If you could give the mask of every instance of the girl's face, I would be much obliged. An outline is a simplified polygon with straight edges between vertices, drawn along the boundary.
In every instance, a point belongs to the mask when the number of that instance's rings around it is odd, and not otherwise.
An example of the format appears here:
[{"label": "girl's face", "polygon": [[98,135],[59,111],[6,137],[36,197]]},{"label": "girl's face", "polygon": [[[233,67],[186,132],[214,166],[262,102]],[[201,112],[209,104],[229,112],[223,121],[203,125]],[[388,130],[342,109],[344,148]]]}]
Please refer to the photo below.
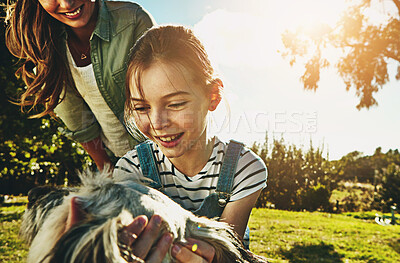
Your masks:
[{"label": "girl's face", "polygon": [[176,64],[167,64],[160,62],[156,62],[141,74],[142,96],[132,80],[131,86],[131,102],[133,106],[135,121],[140,131],[160,146],[163,153],[169,158],[173,158],[180,157],[192,150],[203,150],[199,147],[205,147],[206,135],[207,111],[216,109],[216,103],[205,91],[205,87],[200,85],[193,80],[190,73],[181,66]]},{"label": "girl's face", "polygon": [[54,18],[68,26],[77,29],[85,27],[89,22],[93,16],[96,8],[96,3],[89,0],[39,0],[39,2],[44,9]]}]

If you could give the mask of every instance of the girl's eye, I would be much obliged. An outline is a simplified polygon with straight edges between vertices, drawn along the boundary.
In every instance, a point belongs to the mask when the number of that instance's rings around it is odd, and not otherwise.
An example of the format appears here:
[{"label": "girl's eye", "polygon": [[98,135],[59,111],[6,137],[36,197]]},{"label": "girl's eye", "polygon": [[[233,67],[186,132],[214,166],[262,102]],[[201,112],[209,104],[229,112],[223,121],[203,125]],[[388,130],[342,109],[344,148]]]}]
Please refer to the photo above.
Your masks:
[{"label": "girl's eye", "polygon": [[187,102],[185,101],[183,102],[170,104],[169,107],[172,108],[176,108],[174,109],[179,108],[187,104]]},{"label": "girl's eye", "polygon": [[136,106],[135,105],[134,110],[140,113],[144,113],[147,112],[150,108],[151,107],[145,106]]}]

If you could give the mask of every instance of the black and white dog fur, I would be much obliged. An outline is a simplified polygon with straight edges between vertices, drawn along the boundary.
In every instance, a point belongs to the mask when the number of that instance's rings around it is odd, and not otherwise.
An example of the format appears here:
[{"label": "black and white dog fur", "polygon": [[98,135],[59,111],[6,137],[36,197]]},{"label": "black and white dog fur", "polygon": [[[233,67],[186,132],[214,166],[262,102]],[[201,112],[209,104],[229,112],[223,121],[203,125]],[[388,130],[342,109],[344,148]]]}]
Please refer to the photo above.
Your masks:
[{"label": "black and white dog fur", "polygon": [[[215,248],[216,253],[213,262],[262,262],[254,255],[244,249],[229,225],[202,217],[198,217],[186,210],[159,191],[152,189],[128,176],[117,180],[111,179],[108,173],[99,173],[95,174],[89,172],[80,175],[83,186],[77,189],[41,187],[31,190],[29,197],[29,203],[21,224],[20,234],[30,246],[27,262],[62,262],[69,263],[96,262],[100,263],[107,262],[135,262],[135,257],[118,240],[118,233],[124,225],[128,225],[137,215],[145,215],[149,218],[154,214],[160,215],[166,223],[162,227],[159,237],[167,231],[171,232],[174,237],[174,242],[185,242],[185,238],[192,238],[208,242]],[[87,217],[80,223],[64,233],[72,197],[77,197]],[[162,262],[174,262],[169,252]]]}]

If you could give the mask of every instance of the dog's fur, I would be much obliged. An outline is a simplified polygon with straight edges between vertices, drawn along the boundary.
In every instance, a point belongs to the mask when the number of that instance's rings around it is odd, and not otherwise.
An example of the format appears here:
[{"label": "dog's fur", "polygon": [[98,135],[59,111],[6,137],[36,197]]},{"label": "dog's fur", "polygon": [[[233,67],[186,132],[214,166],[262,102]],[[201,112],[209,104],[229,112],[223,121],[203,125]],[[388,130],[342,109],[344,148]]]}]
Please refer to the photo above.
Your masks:
[{"label": "dog's fur", "polygon": [[[117,262],[132,262],[134,257],[127,248],[118,242],[118,233],[124,225],[128,225],[137,215],[145,215],[149,218],[155,213],[161,216],[166,223],[162,226],[159,237],[167,231],[173,233],[174,241],[184,243],[188,237],[208,242],[214,247],[216,252],[214,262],[260,262],[250,253],[244,249],[232,230],[227,224],[202,217],[197,217],[177,204],[159,191],[150,188],[130,178],[123,178],[117,182],[109,177],[108,173],[98,174],[87,173],[80,175],[83,185],[78,189],[74,189],[43,187],[30,190],[28,207],[23,217],[20,233],[30,246],[28,262]],[[81,207],[85,210],[86,218],[80,223],[64,233],[72,197],[77,196]],[[174,262],[169,252],[162,262]]]}]

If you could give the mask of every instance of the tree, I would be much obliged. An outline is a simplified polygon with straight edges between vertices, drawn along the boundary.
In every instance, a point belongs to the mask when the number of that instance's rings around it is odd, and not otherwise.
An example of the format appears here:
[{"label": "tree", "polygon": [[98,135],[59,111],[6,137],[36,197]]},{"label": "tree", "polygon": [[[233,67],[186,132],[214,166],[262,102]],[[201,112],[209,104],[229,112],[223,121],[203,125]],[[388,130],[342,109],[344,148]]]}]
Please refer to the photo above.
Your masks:
[{"label": "tree", "polygon": [[[370,182],[371,184],[374,180],[375,170],[379,166],[375,167],[377,163],[377,157],[372,158],[371,156],[363,156],[363,153],[357,151],[353,151],[344,156],[340,160],[332,161],[338,173],[339,178],[336,179],[347,181],[356,181],[365,183]],[[381,157],[379,160],[383,159]],[[384,157],[384,154],[381,155]]]},{"label": "tree", "polygon": [[[285,31],[282,35],[284,47],[283,56],[289,57],[291,66],[295,63],[303,63],[305,70],[300,79],[303,83],[306,90],[317,90],[321,69],[329,67],[334,62],[338,73],[344,81],[347,91],[354,89],[360,100],[357,109],[368,108],[378,104],[374,97],[374,93],[378,92],[389,80],[388,63],[393,62],[398,65],[396,79],[400,80],[400,0],[391,0],[392,10],[396,10],[396,14],[391,14],[386,8],[386,13],[391,16],[385,21],[377,24],[368,17],[367,12],[372,9],[375,2],[371,0],[364,0],[346,10],[334,28],[322,23],[311,31],[304,28],[298,28],[295,32]],[[342,54],[336,63],[326,55],[326,50],[334,50]]]},{"label": "tree", "polygon": [[[61,185],[66,183],[71,184],[78,182],[77,171],[90,164],[90,160],[88,156],[79,145],[61,135],[57,128],[63,124],[59,121],[47,117],[39,119],[29,119],[29,115],[21,112],[19,106],[11,103],[10,100],[15,100],[24,88],[23,82],[14,75],[17,68],[18,61],[9,53],[4,41],[5,29],[4,23],[0,23],[0,46],[0,159],[0,194],[14,194],[25,193],[35,185],[42,184],[54,184]],[[0,17],[4,17],[5,13],[0,11]],[[5,3],[7,0],[0,0],[0,3]]]},{"label": "tree", "polygon": [[[251,149],[258,154],[266,164],[268,171],[267,188],[263,190],[256,204],[256,207],[266,207],[268,203],[274,204],[275,208],[281,209],[296,210],[305,209],[314,210],[320,208],[326,210],[330,207],[329,202],[331,182],[329,168],[330,170],[329,162],[322,157],[322,150],[318,148],[314,149],[311,142],[310,148],[304,155],[302,149],[292,145],[287,145],[283,139],[278,140],[274,138],[271,146],[268,142],[267,136],[263,144],[254,143]],[[314,197],[319,197],[314,200]]]},{"label": "tree", "polygon": [[331,194],[331,193],[327,188],[326,186],[319,184],[315,186],[299,190],[298,192],[299,200],[299,207],[308,211],[315,211],[319,209],[322,209],[323,211],[327,211],[331,210],[331,205],[329,201]]},{"label": "tree", "polygon": [[384,209],[386,209],[386,211],[389,211],[391,205],[399,205],[400,203],[400,166],[397,165],[393,163],[392,163],[388,165],[388,167],[384,170],[383,175],[383,180],[382,184],[381,195],[382,201],[384,201],[385,205]]},{"label": "tree", "polygon": [[298,189],[305,185],[305,180],[302,174],[303,156],[302,151],[293,145],[285,146],[283,139],[280,140],[274,140],[271,154],[266,163],[268,168],[268,175],[267,200],[271,202],[279,209],[295,209],[297,198],[296,194]]}]

